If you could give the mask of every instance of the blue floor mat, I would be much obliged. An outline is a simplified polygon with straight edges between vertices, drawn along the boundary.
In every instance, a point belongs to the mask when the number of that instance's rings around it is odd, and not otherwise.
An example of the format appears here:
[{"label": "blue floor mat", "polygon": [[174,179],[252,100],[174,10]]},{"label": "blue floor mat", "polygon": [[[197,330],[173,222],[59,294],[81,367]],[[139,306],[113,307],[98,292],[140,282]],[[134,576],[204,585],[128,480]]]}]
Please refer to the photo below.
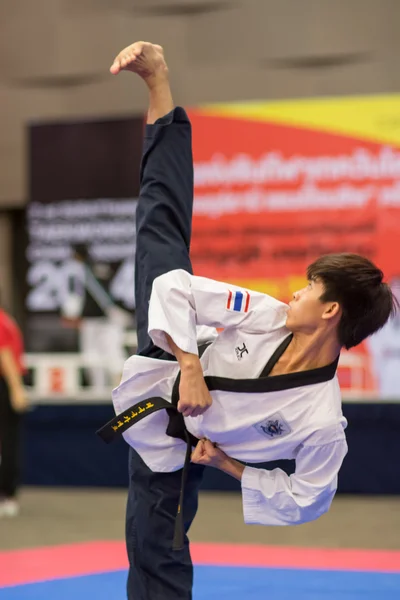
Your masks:
[{"label": "blue floor mat", "polygon": [[[221,600],[264,600],[268,598],[275,600],[400,600],[400,573],[390,574],[367,572],[320,571],[304,570],[197,566],[195,570],[194,600],[210,600],[214,598]],[[57,580],[0,589],[0,600],[95,600],[125,600],[126,571],[118,571],[109,573]]]}]

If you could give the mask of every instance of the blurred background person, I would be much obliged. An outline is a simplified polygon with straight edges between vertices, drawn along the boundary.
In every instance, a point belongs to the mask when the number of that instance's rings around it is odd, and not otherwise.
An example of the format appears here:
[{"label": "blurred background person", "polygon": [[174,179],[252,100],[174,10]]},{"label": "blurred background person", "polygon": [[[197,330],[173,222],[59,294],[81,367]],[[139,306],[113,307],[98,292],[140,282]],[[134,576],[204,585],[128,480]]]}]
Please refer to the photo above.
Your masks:
[{"label": "blurred background person", "polygon": [[63,295],[63,301],[61,305],[61,315],[65,325],[77,327],[79,331],[79,348],[82,353],[90,385],[102,391],[107,385],[116,383],[121,373],[123,361],[126,357],[124,351],[124,333],[131,320],[131,315],[123,309],[117,306],[111,296],[96,276],[90,262],[90,256],[87,247],[82,244],[77,244],[72,249],[72,257],[64,263],[66,288]]},{"label": "blurred background person", "polygon": [[5,310],[0,308],[0,457],[0,517],[16,517],[19,513],[19,505],[17,499],[17,495],[20,479],[20,436],[22,417],[27,408],[27,400],[23,380],[25,370],[23,360],[24,348],[22,334],[16,322]]},{"label": "blurred background person", "polygon": [[[375,378],[378,395],[383,398],[398,398],[400,389],[400,314],[398,313],[390,318],[384,327],[374,335],[366,341],[371,355],[371,365]],[[393,278],[390,283],[393,292],[399,303],[400,301],[400,275]]]}]

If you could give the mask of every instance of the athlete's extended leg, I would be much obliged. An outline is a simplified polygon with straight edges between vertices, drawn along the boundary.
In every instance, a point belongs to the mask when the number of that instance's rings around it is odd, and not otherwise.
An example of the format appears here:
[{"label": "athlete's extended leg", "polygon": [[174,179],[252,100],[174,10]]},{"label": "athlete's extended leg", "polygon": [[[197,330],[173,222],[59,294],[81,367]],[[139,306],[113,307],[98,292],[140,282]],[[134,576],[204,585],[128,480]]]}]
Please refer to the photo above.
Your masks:
[{"label": "athlete's extended leg", "polygon": [[[162,351],[153,345],[147,335],[148,304],[153,281],[158,275],[177,268],[192,271],[189,255],[193,194],[193,173],[190,123],[183,109],[174,108],[168,81],[168,74],[161,47],[140,42],[123,51],[111,71],[117,73],[121,67],[138,73],[147,83],[150,95],[150,104],[141,169],[141,186],[137,217],[136,280],[136,304],[139,351],[149,357],[162,357]],[[134,600],[191,600],[192,593],[193,570],[189,550],[189,543],[186,536],[184,550],[172,551],[175,518],[178,505],[182,472],[168,473],[152,473],[134,450],[130,449],[130,478],[126,525],[126,538],[130,567],[128,583],[128,599]],[[191,465],[188,475],[183,509],[186,533],[196,513],[199,488],[203,471],[198,465]]]},{"label": "athlete's extended leg", "polygon": [[141,42],[131,46],[122,53],[116,68],[120,62],[125,68],[134,71],[144,78],[149,90],[149,107],[140,174],[140,194],[136,217],[137,228],[135,278],[136,312],[138,339],[138,353],[154,357],[160,357],[161,350],[155,348],[147,334],[148,322],[148,306],[153,281],[157,276],[174,269],[181,268],[192,273],[189,252],[191,230],[193,195],[193,166],[191,136],[191,125],[183,108],[174,108],[168,77],[168,71],[161,47]]}]

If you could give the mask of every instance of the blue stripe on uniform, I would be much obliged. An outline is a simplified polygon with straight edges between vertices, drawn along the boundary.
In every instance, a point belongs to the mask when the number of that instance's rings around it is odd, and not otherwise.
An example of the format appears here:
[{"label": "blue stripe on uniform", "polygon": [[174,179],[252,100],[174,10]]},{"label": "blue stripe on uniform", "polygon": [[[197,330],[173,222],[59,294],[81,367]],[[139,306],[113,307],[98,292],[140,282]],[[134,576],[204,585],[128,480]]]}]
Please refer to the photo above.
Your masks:
[{"label": "blue stripe on uniform", "polygon": [[235,295],[235,299],[233,309],[234,311],[238,311],[240,312],[242,307],[243,293],[239,291],[237,291]]}]

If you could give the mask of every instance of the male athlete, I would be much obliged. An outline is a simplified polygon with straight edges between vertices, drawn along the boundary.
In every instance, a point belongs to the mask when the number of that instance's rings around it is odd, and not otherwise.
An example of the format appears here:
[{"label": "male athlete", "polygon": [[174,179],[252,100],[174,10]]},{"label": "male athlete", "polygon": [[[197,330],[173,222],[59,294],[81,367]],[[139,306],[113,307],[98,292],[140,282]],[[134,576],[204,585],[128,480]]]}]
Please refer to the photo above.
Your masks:
[{"label": "male athlete", "polygon": [[[190,123],[184,109],[174,107],[168,79],[168,70],[161,47],[140,41],[121,51],[110,69],[114,76],[124,69],[138,74],[147,85],[150,99],[141,170],[141,188],[137,216],[136,295],[139,354],[126,361],[122,381],[112,396],[117,415],[112,431],[121,431],[130,446],[130,484],[127,511],[126,536],[130,567],[127,596],[131,600],[189,600],[192,596],[192,568],[187,533],[197,510],[198,492],[204,465],[216,467],[241,481],[244,522],[271,525],[300,524],[317,518],[328,510],[337,486],[337,475],[347,450],[344,430],[347,424],[341,410],[341,399],[336,370],[341,347],[351,348],[382,327],[395,309],[394,299],[381,271],[365,258],[350,253],[323,256],[308,267],[308,287],[296,292],[288,306],[266,295],[193,275],[189,255],[193,194],[193,172]],[[155,409],[175,404],[184,429],[194,448],[186,481],[184,497],[180,492],[187,437],[175,437],[167,411]],[[280,469],[269,471],[247,465],[279,459],[296,459],[296,471],[290,477]],[[178,505],[184,520],[185,537],[182,549],[171,548]],[[215,327],[224,329],[218,336]]]}]

